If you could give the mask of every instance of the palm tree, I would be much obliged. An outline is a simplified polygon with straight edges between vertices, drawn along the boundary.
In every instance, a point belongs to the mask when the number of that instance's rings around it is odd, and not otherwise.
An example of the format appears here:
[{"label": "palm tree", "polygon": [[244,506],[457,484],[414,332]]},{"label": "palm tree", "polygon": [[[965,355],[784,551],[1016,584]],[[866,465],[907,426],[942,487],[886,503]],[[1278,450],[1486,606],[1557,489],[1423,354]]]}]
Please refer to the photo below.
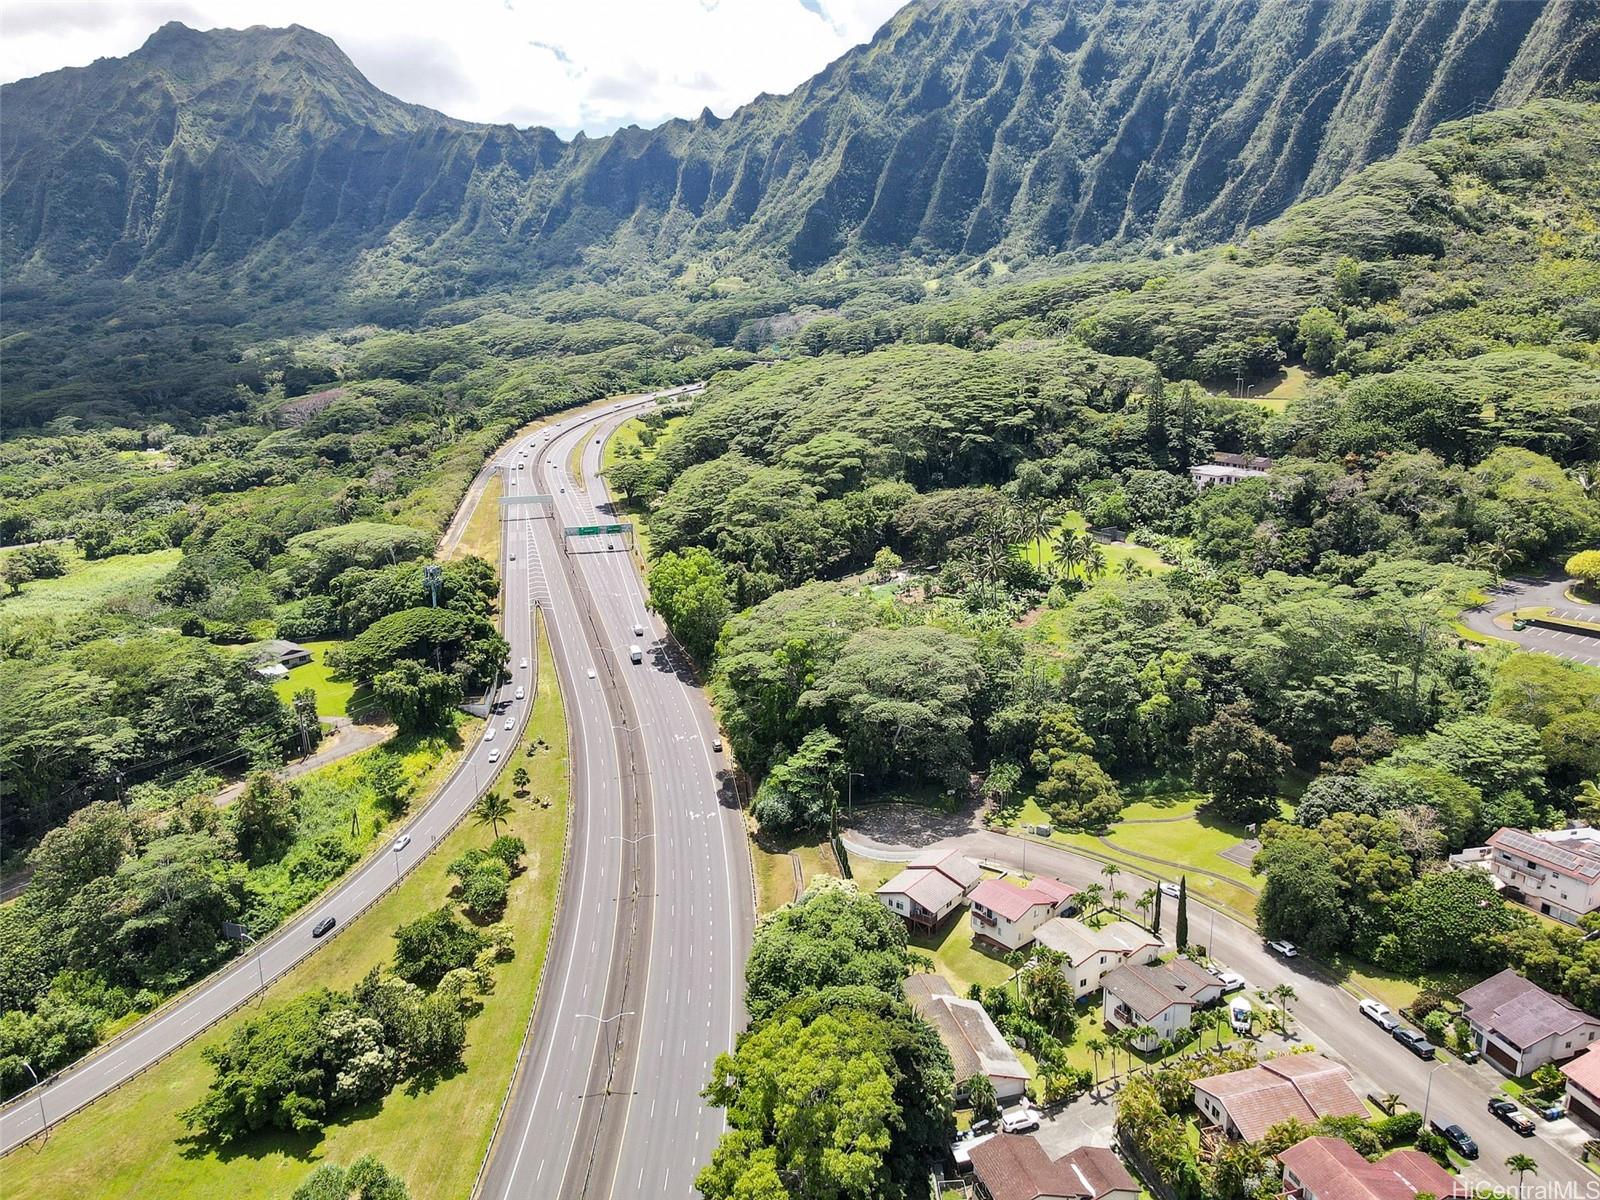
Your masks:
[{"label": "palm tree", "polygon": [[1111,897],[1114,909],[1120,917],[1121,915],[1121,902],[1129,898],[1129,893],[1120,889],[1114,889],[1111,893]]},{"label": "palm tree", "polygon": [[1527,1173],[1538,1174],[1538,1166],[1536,1161],[1527,1154],[1519,1152],[1508,1157],[1505,1161],[1506,1169],[1517,1176],[1517,1191],[1519,1196],[1523,1193],[1523,1178]]},{"label": "palm tree", "polygon": [[1156,903],[1159,894],[1155,888],[1150,888],[1140,894],[1135,902],[1135,906],[1143,915],[1148,925],[1150,913]]},{"label": "palm tree", "polygon": [[1107,863],[1102,867],[1101,874],[1103,876],[1109,878],[1111,887],[1115,889],[1117,876],[1120,874],[1120,867],[1114,863]]},{"label": "palm tree", "polygon": [[1133,580],[1143,577],[1148,573],[1145,567],[1132,558],[1122,560],[1119,570],[1122,577],[1127,580]]},{"label": "palm tree", "polygon": [[1107,565],[1106,556],[1098,545],[1092,545],[1084,557],[1083,569],[1085,580],[1092,580],[1098,578],[1106,573]]},{"label": "palm tree", "polygon": [[512,779],[514,787],[518,795],[522,795],[527,791],[530,780],[529,774],[525,767],[519,766],[514,771]]},{"label": "palm tree", "polygon": [[1290,1032],[1292,1021],[1292,1015],[1289,1008],[1289,1002],[1298,998],[1293,986],[1286,984],[1280,984],[1261,995],[1263,999],[1277,1006],[1281,1015],[1280,1023],[1282,1032],[1286,1035]]},{"label": "palm tree", "polygon": [[1094,1077],[1096,1089],[1100,1082],[1100,1070],[1101,1060],[1107,1050],[1107,1043],[1103,1038],[1095,1037],[1086,1040],[1085,1047],[1091,1055],[1094,1063]]},{"label": "palm tree", "polygon": [[1052,549],[1055,556],[1058,575],[1063,579],[1069,577],[1082,562],[1082,547],[1075,532],[1069,527],[1064,526],[1057,533],[1052,543]]},{"label": "palm tree", "polygon": [[513,810],[512,802],[495,791],[488,791],[479,799],[472,810],[474,823],[480,826],[487,825],[492,826],[493,836],[498,837],[498,826],[503,821],[507,821]]},{"label": "palm tree", "polygon": [[1086,917],[1103,906],[1104,888],[1099,884],[1091,884],[1083,889],[1080,895],[1080,912]]},{"label": "palm tree", "polygon": [[1050,502],[1043,500],[1036,500],[1025,507],[1022,511],[1019,522],[1023,536],[1027,539],[1030,550],[1039,547],[1035,552],[1034,561],[1038,566],[1042,550],[1042,543],[1050,534],[1056,520],[1054,507]]}]

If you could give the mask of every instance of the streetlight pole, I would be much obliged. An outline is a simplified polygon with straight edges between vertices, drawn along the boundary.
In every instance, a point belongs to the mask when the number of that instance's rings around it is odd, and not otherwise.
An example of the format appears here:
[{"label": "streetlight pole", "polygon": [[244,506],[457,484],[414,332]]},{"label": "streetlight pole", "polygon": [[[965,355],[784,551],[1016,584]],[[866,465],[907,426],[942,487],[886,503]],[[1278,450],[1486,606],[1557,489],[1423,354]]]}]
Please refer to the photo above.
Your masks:
[{"label": "streetlight pole", "polygon": [[1427,1120],[1431,1098],[1431,1091],[1434,1075],[1444,1064],[1440,1063],[1428,1072],[1428,1081],[1425,1096],[1424,1108],[1422,1114],[1422,1129],[1427,1129]]},{"label": "streetlight pole", "polygon": [[[579,1013],[574,1015],[582,1019],[591,1019],[597,1021],[602,1028],[612,1022],[627,1016],[635,1015],[633,1010],[627,1010],[603,1018],[594,1014]],[[615,1059],[615,1046],[608,1049],[608,1071],[604,1094],[610,1096]]]},{"label": "streetlight pole", "polygon": [[43,1102],[43,1091],[40,1078],[29,1062],[23,1060],[23,1065],[28,1071],[34,1082],[35,1086],[38,1090],[37,1098],[42,1128],[45,1140],[48,1141],[49,1124]]},{"label": "streetlight pole", "polygon": [[853,816],[853,778],[858,777],[865,778],[864,773],[859,772],[847,771],[847,815]]}]

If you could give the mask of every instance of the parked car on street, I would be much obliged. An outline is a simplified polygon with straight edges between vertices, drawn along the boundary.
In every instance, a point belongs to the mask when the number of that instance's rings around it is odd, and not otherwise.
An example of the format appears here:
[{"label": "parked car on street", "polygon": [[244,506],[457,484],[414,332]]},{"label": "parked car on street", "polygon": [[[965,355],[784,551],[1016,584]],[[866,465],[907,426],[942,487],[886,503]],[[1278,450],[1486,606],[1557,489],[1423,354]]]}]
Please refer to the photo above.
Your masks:
[{"label": "parked car on street", "polygon": [[1370,998],[1361,1000],[1358,1006],[1363,1016],[1377,1024],[1386,1031],[1393,1031],[1399,1023],[1390,1009],[1379,1001]]},{"label": "parked car on street", "polygon": [[1462,1156],[1469,1159],[1476,1159],[1480,1153],[1476,1143],[1460,1125],[1452,1123],[1442,1123],[1438,1121],[1430,1121],[1429,1125],[1432,1132],[1443,1138]]},{"label": "parked car on street", "polygon": [[1532,1120],[1523,1115],[1515,1102],[1504,1098],[1493,1098],[1488,1101],[1487,1107],[1488,1111],[1523,1137],[1530,1137],[1534,1135],[1535,1127]]},{"label": "parked car on street", "polygon": [[1221,981],[1224,995],[1242,990],[1247,986],[1247,982],[1239,973],[1232,971],[1222,971],[1216,974]]},{"label": "parked car on street", "polygon": [[1418,1057],[1425,1060],[1435,1059],[1435,1049],[1419,1031],[1398,1025],[1390,1031],[1392,1037]]},{"label": "parked car on street", "polygon": [[1298,956],[1299,952],[1297,948],[1293,943],[1286,940],[1276,940],[1268,943],[1270,949],[1284,958],[1293,958]]}]

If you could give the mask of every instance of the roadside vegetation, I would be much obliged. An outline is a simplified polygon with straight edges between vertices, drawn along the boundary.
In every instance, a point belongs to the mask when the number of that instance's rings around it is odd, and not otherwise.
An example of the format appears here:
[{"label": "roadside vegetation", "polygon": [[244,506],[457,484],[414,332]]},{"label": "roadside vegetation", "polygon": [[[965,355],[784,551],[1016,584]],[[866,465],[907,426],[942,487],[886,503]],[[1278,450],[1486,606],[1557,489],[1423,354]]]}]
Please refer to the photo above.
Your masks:
[{"label": "roadside vegetation", "polygon": [[[134,1080],[53,1128],[49,1141],[8,1159],[8,1180],[31,1195],[67,1200],[87,1193],[110,1198],[159,1195],[181,1200],[222,1195],[258,1200],[287,1196],[322,1163],[351,1164],[371,1153],[418,1197],[468,1193],[513,1070],[546,955],[561,864],[568,801],[565,720],[547,644],[541,640],[540,683],[525,737],[508,756],[491,789],[511,804],[497,825],[464,821],[392,891],[253,1003]],[[266,1128],[224,1141],[186,1127],[180,1113],[231,1112],[215,1056],[241,1071],[240,1083],[271,1060],[250,1053],[267,1021],[276,1024],[336,996],[369,992],[367,981],[378,970],[377,992],[411,995],[395,976],[402,970],[432,997],[460,987],[464,1033],[457,1063],[355,1101],[325,1099],[320,1128]],[[500,839],[521,840],[520,870],[510,878],[502,911],[477,915],[468,911],[462,876]],[[492,937],[496,927],[511,931],[514,960],[479,971],[477,949],[464,965],[450,955],[454,947]],[[376,1089],[407,1059],[403,1035],[394,1058],[375,1052],[384,1069],[365,1078]],[[437,1023],[448,1034],[457,1022],[436,998]],[[288,1038],[315,1037],[311,1025],[297,1024]],[[377,1033],[359,1019],[331,1024]],[[329,1081],[346,1070],[341,1050]],[[442,907],[455,933],[442,937]]]}]

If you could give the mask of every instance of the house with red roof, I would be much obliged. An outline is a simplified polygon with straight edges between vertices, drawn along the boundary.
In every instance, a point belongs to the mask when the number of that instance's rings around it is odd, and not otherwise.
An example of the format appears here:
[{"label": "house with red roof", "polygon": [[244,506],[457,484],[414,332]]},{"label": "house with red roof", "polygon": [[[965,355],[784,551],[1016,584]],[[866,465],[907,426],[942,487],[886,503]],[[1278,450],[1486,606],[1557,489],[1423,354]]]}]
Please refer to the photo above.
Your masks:
[{"label": "house with red roof", "polygon": [[969,914],[974,937],[1008,951],[1020,949],[1033,941],[1038,928],[1048,920],[1071,911],[1076,907],[1077,890],[1052,878],[1040,876],[1021,886],[1007,879],[984,880],[970,893]]},{"label": "house with red roof", "polygon": [[1367,1109],[1347,1069],[1318,1053],[1286,1054],[1249,1068],[1200,1079],[1192,1083],[1196,1107],[1208,1120],[1230,1136],[1251,1142],[1259,1141],[1271,1127],[1292,1117],[1310,1126],[1325,1116],[1367,1116]]},{"label": "house with red roof", "polygon": [[1560,1068],[1566,1079],[1565,1109],[1568,1115],[1593,1131],[1600,1131],[1600,1047],[1592,1047]]},{"label": "house with red roof", "polygon": [[1468,1185],[1440,1167],[1430,1156],[1413,1149],[1394,1150],[1375,1161],[1368,1161],[1343,1138],[1319,1136],[1305,1139],[1276,1156],[1283,1166],[1283,1185],[1285,1200],[1414,1200],[1421,1192],[1442,1198],[1470,1194]]},{"label": "house with red roof", "polygon": [[1104,1147],[1082,1146],[1053,1161],[1035,1136],[1028,1135],[998,1134],[971,1148],[970,1159],[980,1196],[993,1200],[1137,1200],[1141,1188],[1114,1152]]}]

